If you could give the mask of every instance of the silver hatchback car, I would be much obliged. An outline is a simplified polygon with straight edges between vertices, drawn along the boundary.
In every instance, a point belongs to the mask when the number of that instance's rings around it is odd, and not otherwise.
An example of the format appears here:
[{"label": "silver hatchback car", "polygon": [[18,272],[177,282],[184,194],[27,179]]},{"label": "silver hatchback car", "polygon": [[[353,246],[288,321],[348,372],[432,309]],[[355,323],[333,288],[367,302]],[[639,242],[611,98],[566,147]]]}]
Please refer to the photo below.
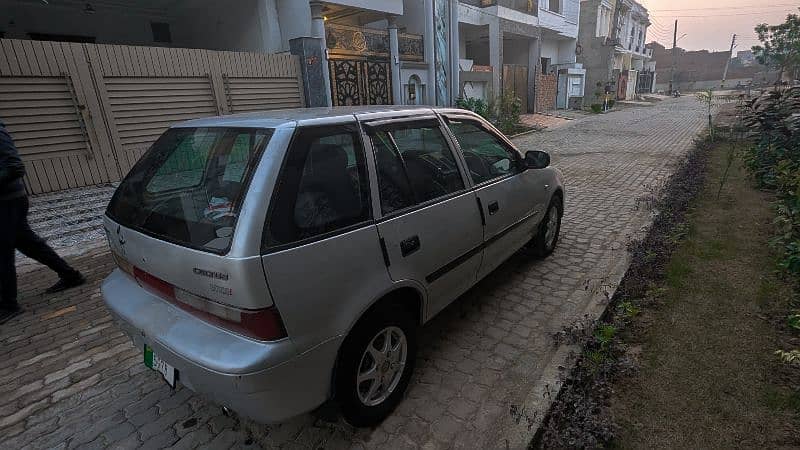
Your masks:
[{"label": "silver hatchback car", "polygon": [[172,126],[141,158],[115,192],[106,212],[105,229],[118,268],[104,281],[101,292],[112,315],[142,351],[145,364],[160,373],[170,385],[181,384],[223,406],[263,423],[279,422],[335,399],[346,420],[359,427],[380,423],[402,399],[415,363],[416,330],[521,248],[542,257],[551,253],[557,244],[564,202],[562,174],[549,166],[549,155],[535,150],[523,154],[489,123],[469,111],[450,109],[375,107],[291,110],[200,119]]}]

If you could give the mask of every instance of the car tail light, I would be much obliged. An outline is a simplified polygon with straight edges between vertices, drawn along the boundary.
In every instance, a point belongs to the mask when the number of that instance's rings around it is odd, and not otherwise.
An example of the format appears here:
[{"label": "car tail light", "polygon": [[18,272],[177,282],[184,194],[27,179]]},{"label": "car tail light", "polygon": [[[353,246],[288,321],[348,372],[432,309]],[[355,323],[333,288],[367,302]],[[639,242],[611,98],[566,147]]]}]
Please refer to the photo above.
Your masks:
[{"label": "car tail light", "polygon": [[169,302],[199,318],[228,330],[245,336],[264,341],[276,341],[288,336],[277,308],[273,307],[257,310],[245,310],[221,304],[181,289],[134,266],[133,270],[134,276],[141,286],[157,294]]}]

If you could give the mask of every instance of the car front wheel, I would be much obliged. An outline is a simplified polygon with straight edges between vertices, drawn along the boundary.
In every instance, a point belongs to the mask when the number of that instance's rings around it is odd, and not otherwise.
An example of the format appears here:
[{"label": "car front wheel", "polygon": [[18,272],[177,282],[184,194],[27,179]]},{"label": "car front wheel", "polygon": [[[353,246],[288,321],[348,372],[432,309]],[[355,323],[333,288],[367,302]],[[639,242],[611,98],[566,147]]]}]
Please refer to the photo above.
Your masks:
[{"label": "car front wheel", "polygon": [[380,308],[361,319],[343,344],[335,379],[337,400],[344,417],[351,425],[362,427],[376,425],[388,416],[400,402],[407,387],[413,370],[416,351],[415,323],[408,313],[399,308]]},{"label": "car front wheel", "polygon": [[551,201],[546,214],[539,226],[536,236],[532,240],[530,244],[530,248],[537,257],[543,258],[549,256],[555,249],[559,239],[561,224],[563,213],[563,203],[561,197],[556,195]]}]

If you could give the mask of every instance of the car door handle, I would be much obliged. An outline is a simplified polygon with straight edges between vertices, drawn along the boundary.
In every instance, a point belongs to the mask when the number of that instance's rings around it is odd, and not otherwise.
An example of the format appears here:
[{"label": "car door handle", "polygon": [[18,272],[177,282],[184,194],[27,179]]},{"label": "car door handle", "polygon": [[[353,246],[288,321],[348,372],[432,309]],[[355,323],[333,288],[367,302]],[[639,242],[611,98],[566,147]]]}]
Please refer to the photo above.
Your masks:
[{"label": "car door handle", "polygon": [[401,241],[400,245],[402,256],[405,257],[414,253],[420,249],[421,245],[419,237],[416,235]]},{"label": "car door handle", "polygon": [[488,211],[490,215],[492,215],[496,214],[499,210],[500,209],[498,200],[494,202],[490,203],[488,206]]}]

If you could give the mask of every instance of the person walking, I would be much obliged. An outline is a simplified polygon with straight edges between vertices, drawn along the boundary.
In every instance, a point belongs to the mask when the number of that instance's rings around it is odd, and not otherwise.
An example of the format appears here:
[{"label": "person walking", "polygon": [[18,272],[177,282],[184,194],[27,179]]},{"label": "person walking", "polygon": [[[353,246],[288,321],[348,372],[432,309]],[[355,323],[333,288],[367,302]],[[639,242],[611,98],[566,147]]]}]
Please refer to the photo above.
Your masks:
[{"label": "person walking", "polygon": [[17,280],[15,264],[15,250],[47,266],[59,275],[59,281],[45,291],[48,293],[54,293],[84,284],[87,280],[80,272],[71,267],[39,236],[31,229],[27,219],[29,204],[23,181],[25,169],[14,143],[3,122],[0,120],[0,324],[23,312],[17,301]]}]

